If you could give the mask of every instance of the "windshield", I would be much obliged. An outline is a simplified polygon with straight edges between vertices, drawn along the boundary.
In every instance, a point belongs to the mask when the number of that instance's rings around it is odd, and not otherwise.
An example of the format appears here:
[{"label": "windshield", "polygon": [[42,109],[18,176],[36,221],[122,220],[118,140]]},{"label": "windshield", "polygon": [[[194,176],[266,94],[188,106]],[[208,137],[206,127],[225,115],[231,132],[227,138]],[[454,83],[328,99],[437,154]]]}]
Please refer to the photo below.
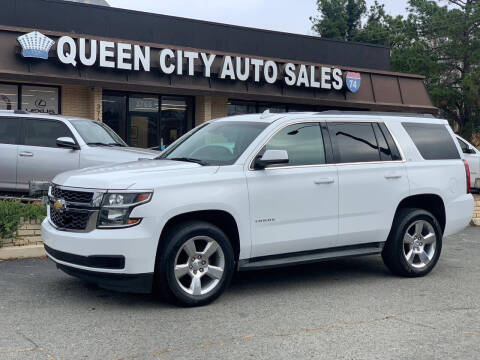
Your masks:
[{"label": "windshield", "polygon": [[72,120],[71,123],[83,139],[88,145],[107,146],[123,146],[121,147],[128,146],[115,132],[106,125],[100,122],[91,120]]},{"label": "windshield", "polygon": [[193,130],[189,136],[187,135],[184,140],[169,147],[164,152],[158,159],[169,159],[173,160],[197,162],[203,165],[230,165],[234,163],[252,142],[268,125],[267,123],[251,122],[245,122],[223,121],[221,122],[214,122],[206,124]]}]

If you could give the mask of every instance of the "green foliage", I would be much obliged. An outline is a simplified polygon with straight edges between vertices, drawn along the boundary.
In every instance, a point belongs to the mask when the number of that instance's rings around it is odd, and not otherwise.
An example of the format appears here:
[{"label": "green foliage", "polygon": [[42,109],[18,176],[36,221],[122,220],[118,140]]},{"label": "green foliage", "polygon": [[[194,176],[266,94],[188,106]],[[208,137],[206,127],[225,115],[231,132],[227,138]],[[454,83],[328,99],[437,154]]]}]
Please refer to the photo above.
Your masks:
[{"label": "green foliage", "polygon": [[349,40],[383,45],[391,47],[391,66],[393,71],[420,74],[426,77],[425,82],[433,103],[441,110],[441,115],[450,120],[455,130],[468,137],[473,133],[480,131],[480,0],[444,0],[440,1],[422,0],[409,0],[408,16],[391,16],[385,11],[384,6],[377,1],[368,10],[360,5],[357,25],[349,38],[345,34],[346,23],[345,16],[335,16],[335,11],[342,15],[346,10],[346,0],[317,0],[318,10],[321,14],[320,18],[312,18],[313,28],[321,37]]},{"label": "green foliage", "polygon": [[22,217],[26,220],[37,219],[44,219],[46,216],[46,207],[28,203],[24,204],[19,201],[0,201],[0,239],[14,236],[20,222],[20,218]]},{"label": "green foliage", "polygon": [[365,0],[319,0],[317,3],[318,11],[322,14],[321,18],[310,18],[313,24],[313,29],[324,37],[328,38],[352,41],[361,27],[361,19],[366,10]]}]

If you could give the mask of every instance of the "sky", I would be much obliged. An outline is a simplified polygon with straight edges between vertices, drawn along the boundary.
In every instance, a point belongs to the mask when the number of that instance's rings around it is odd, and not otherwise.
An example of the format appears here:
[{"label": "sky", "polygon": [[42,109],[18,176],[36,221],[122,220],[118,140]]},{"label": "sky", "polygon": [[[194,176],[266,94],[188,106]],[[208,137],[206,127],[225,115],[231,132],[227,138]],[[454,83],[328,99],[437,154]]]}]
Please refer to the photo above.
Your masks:
[{"label": "sky", "polygon": [[[107,0],[111,6],[149,12],[197,19],[243,26],[303,34],[312,35],[310,17],[316,14],[316,0],[186,0],[135,0]],[[394,15],[406,13],[407,0],[383,0],[387,11]],[[373,4],[374,0],[367,0],[368,7]]]}]

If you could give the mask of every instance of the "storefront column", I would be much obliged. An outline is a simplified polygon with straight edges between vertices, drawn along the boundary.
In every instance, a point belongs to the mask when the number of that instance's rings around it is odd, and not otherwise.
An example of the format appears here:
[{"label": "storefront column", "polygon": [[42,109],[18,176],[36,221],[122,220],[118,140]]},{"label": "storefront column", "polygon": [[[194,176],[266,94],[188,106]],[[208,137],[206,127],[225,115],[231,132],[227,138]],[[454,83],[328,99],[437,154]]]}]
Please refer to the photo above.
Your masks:
[{"label": "storefront column", "polygon": [[212,103],[211,118],[214,119],[224,117],[228,116],[227,115],[227,105],[228,99],[225,97],[212,97]]},{"label": "storefront column", "polygon": [[227,103],[228,99],[223,97],[201,96],[196,96],[195,101],[195,126],[207,121],[218,118],[227,116]]},{"label": "storefront column", "polygon": [[62,107],[61,105],[62,115],[80,117],[102,121],[102,88],[98,87],[74,86],[70,85],[62,86],[61,97]]},{"label": "storefront column", "polygon": [[92,110],[92,114],[91,118],[97,121],[103,122],[103,118],[102,93],[102,88],[100,87],[93,87],[90,94],[91,98],[91,104],[93,105]]}]

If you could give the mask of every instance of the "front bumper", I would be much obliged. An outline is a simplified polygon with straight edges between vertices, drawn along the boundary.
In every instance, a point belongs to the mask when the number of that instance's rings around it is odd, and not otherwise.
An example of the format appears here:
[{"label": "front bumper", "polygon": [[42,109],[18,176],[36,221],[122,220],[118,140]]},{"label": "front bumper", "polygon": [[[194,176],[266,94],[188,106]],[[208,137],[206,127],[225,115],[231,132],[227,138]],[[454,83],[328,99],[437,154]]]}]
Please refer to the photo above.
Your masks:
[{"label": "front bumper", "polygon": [[124,291],[143,292],[150,292],[152,283],[159,237],[160,233],[158,223],[155,218],[144,218],[140,224],[131,228],[117,229],[96,229],[92,231],[82,233],[58,230],[47,218],[42,222],[42,239],[45,246],[46,252],[50,259],[54,261],[60,269],[71,275],[96,283],[106,288]]},{"label": "front bumper", "polygon": [[115,274],[83,270],[57,263],[57,268],[63,271],[67,274],[98,285],[103,288],[115,291],[133,293],[151,293],[153,284],[153,273],[139,274]]}]

